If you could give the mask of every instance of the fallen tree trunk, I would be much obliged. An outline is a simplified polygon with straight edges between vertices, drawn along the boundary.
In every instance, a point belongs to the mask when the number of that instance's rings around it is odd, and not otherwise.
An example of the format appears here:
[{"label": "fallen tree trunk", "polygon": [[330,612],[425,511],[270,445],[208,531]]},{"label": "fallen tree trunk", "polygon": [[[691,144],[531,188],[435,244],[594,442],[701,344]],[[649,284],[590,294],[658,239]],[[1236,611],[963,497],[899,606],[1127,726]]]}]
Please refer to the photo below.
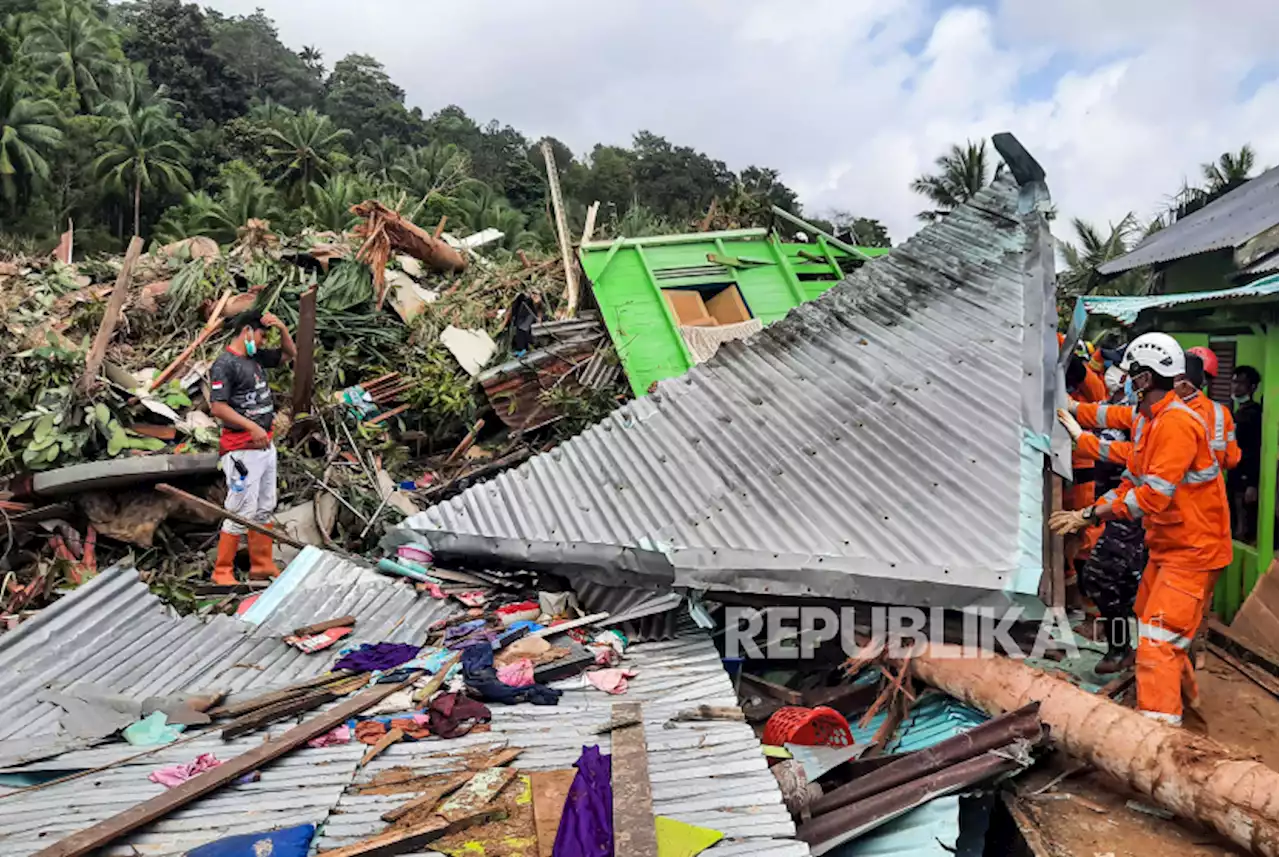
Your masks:
[{"label": "fallen tree trunk", "polygon": [[1050,728],[1050,736],[1063,749],[1124,783],[1172,813],[1207,824],[1234,843],[1264,857],[1277,857],[1280,810],[1280,779],[1276,772],[1211,740],[1149,718],[1022,663],[999,656],[966,659],[958,646],[934,645],[912,658],[911,667],[920,680],[996,716],[1038,700],[1040,720]]}]

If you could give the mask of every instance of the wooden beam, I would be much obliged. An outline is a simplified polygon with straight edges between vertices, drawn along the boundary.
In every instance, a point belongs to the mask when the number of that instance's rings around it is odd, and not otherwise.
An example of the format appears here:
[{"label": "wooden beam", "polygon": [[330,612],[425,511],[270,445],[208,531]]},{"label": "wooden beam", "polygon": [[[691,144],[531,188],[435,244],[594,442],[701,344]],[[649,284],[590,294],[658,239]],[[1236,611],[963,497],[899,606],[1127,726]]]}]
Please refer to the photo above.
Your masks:
[{"label": "wooden beam", "polygon": [[559,179],[553,151],[548,140],[543,140],[541,147],[546,169],[558,245],[562,259],[566,279],[565,304],[561,315],[566,318],[575,317],[579,296],[576,261],[573,257]]},{"label": "wooden beam", "polygon": [[365,753],[358,764],[357,768],[362,768],[393,744],[398,742],[403,739],[405,733],[399,728],[391,728]]},{"label": "wooden beam", "polygon": [[257,730],[273,722],[314,709],[337,698],[338,694],[328,689],[323,689],[316,691],[308,692],[250,712],[237,719],[224,727],[220,735],[225,742]]},{"label": "wooden beam", "polygon": [[1270,693],[1275,696],[1280,697],[1280,684],[1275,677],[1270,675],[1259,667],[1242,662],[1227,651],[1212,642],[1207,642],[1206,646],[1208,650],[1244,676]]},{"label": "wooden beam", "polygon": [[[612,736],[612,772],[614,853],[631,857],[657,857],[658,847],[652,801],[652,789],[649,774],[644,724],[641,722],[613,730]],[[643,718],[642,706],[638,703],[615,703],[612,708],[614,722]]]},{"label": "wooden beam", "polygon": [[233,292],[229,289],[224,291],[212,311],[209,319],[195,339],[163,370],[154,376],[148,386],[148,391],[153,390],[166,383],[177,374],[198,348],[221,328],[223,320],[222,313]]},{"label": "wooden beam", "polygon": [[346,670],[339,670],[301,681],[280,689],[256,696],[231,705],[224,705],[207,711],[212,717],[235,717],[280,701],[294,697],[312,688],[332,683],[352,676],[356,673]]},{"label": "wooden beam", "polygon": [[559,770],[532,772],[530,776],[531,790],[539,857],[552,857],[560,821],[569,791],[577,773],[576,769]]},{"label": "wooden beam", "polygon": [[361,425],[369,426],[379,424],[408,410],[411,405],[403,404],[384,412],[371,419],[364,421]]},{"label": "wooden beam", "polygon": [[348,846],[322,852],[323,857],[390,857],[420,850],[429,843],[476,825],[506,818],[506,811],[501,809],[484,809],[451,821],[437,817],[418,825],[401,829],[393,829]]},{"label": "wooden beam", "polygon": [[294,364],[294,377],[292,391],[292,409],[295,419],[301,413],[310,413],[314,394],[314,381],[315,377],[314,356],[317,317],[317,288],[313,286],[301,295],[299,302],[299,320],[297,325],[295,342],[297,354]]},{"label": "wooden beam", "polygon": [[319,633],[334,628],[353,626],[356,624],[356,617],[352,615],[347,615],[332,619],[300,627],[293,631],[291,635],[301,637]]},{"label": "wooden beam", "polygon": [[397,821],[418,809],[432,809],[440,800],[456,791],[472,779],[473,773],[469,771],[465,771],[441,776],[426,791],[415,798],[381,815],[382,820],[392,823]]},{"label": "wooden beam", "polygon": [[752,689],[768,697],[774,698],[793,706],[801,706],[806,704],[805,697],[802,693],[766,680],[758,676],[743,672],[740,677],[740,682]]},{"label": "wooden beam", "polygon": [[590,241],[595,230],[595,225],[600,204],[600,201],[594,201],[587,210],[582,236],[580,241],[580,245]]},{"label": "wooden beam", "polygon": [[305,549],[307,545],[289,536],[281,530],[268,528],[201,498],[195,496],[167,484],[162,483],[155,486],[157,491],[173,497],[192,507],[229,519],[249,529],[269,536],[274,540],[301,550]]},{"label": "wooden beam", "polygon": [[113,290],[106,307],[102,320],[86,360],[85,371],[80,384],[82,390],[87,391],[93,387],[101,370],[106,351],[121,316],[131,280],[133,268],[142,251],[143,243],[141,237],[135,235],[129,245]]},{"label": "wooden beam", "polygon": [[308,741],[326,733],[409,685],[423,674],[419,670],[403,682],[376,686],[291,729],[276,739],[267,742],[149,800],[67,837],[37,852],[37,857],[82,857],[106,846],[138,828],[162,818],[185,805],[230,783],[303,745]]}]

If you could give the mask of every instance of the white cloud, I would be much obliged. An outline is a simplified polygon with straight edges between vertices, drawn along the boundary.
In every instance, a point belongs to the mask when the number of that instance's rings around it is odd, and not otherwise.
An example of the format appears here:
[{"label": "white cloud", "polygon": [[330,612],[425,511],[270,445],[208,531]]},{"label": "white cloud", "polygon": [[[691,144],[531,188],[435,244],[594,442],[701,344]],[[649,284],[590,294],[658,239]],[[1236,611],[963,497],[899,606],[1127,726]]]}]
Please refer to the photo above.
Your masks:
[{"label": "white cloud", "polygon": [[1242,98],[1241,84],[1277,62],[1277,4],[1272,0],[1243,0],[1215,15],[1198,0],[1075,0],[1071,3],[1002,0],[997,7],[957,6],[938,13],[927,0],[792,0],[651,0],[445,3],[434,0],[367,0],[363,3],[213,0],[223,12],[247,13],[260,4],[277,21],[286,44],[319,46],[330,63],[350,51],[374,54],[425,113],[455,102],[481,121],[496,117],[534,137],[552,133],[581,153],[596,142],[626,143],[634,131],[644,128],[703,150],[738,170],[753,163],[779,168],[811,212],[835,207],[882,219],[898,241],[918,227],[913,214],[925,205],[906,185],[951,143],[1012,130],[1042,163],[1063,219],[1115,220],[1131,209],[1147,215],[1218,152],[1250,141],[1264,164],[1280,161],[1280,110],[1275,79]]}]

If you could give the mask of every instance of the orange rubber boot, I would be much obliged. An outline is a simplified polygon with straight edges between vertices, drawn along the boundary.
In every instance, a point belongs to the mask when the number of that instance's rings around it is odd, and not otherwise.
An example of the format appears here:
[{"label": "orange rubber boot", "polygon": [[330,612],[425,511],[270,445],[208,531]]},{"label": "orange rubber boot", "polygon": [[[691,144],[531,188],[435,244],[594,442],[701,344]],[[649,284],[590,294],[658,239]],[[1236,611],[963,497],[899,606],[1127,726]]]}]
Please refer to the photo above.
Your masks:
[{"label": "orange rubber boot", "polygon": [[250,568],[249,577],[253,580],[272,579],[278,576],[280,572],[273,559],[273,540],[267,535],[252,531],[247,532],[250,560]]},{"label": "orange rubber boot", "polygon": [[234,573],[234,565],[239,546],[239,536],[224,531],[220,533],[215,564],[211,580],[214,585],[221,585],[232,586],[238,583]]}]

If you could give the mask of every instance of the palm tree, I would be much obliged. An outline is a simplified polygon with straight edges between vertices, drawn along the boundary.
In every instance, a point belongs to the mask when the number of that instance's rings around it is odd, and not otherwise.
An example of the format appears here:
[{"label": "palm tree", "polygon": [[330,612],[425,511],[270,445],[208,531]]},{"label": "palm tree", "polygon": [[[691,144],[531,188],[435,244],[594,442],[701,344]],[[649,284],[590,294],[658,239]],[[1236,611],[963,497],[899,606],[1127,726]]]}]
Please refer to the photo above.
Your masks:
[{"label": "palm tree", "polygon": [[24,49],[39,69],[51,75],[57,87],[74,87],[82,110],[88,113],[100,98],[115,66],[111,58],[113,35],[88,4],[74,0],[57,0],[52,6],[32,17]]},{"label": "palm tree", "polygon": [[0,192],[6,202],[13,203],[21,194],[28,193],[36,181],[46,181],[49,177],[49,157],[61,142],[62,133],[56,126],[59,117],[56,105],[48,99],[34,99],[26,97],[16,74],[10,71],[0,71]]},{"label": "palm tree", "polygon": [[[961,205],[985,187],[991,178],[991,161],[989,157],[985,139],[975,143],[968,139],[964,147],[953,144],[949,152],[935,159],[936,173],[921,175],[910,183],[911,190],[928,198],[934,205],[933,209],[920,212],[917,217],[924,222],[934,222]],[[994,176],[999,176],[1003,168],[1002,162],[995,167]]]},{"label": "palm tree", "polygon": [[132,186],[135,235],[140,234],[141,193],[143,189],[175,190],[190,186],[192,179],[184,163],[190,156],[185,137],[164,106],[152,105],[131,109],[124,102],[112,102],[101,111],[113,120],[107,134],[105,150],[94,162],[94,173],[119,189]]},{"label": "palm tree", "polygon": [[382,138],[376,141],[366,140],[361,151],[356,160],[358,169],[380,182],[386,183],[393,181],[396,174],[396,166],[403,153],[403,146],[396,140],[389,138]]},{"label": "palm tree", "polygon": [[314,109],[308,109],[301,113],[284,119],[277,126],[267,131],[268,146],[266,153],[278,175],[278,180],[304,190],[314,183],[320,183],[334,168],[334,157],[340,149],[342,142],[352,134],[349,130],[336,127],[328,116],[317,113]]},{"label": "palm tree", "polygon": [[1067,268],[1058,275],[1059,313],[1064,319],[1070,317],[1076,298],[1090,294],[1134,296],[1148,294],[1153,283],[1149,269],[1136,269],[1109,279],[1098,273],[1097,268],[1109,261],[1124,255],[1140,242],[1163,227],[1163,221],[1157,218],[1142,228],[1133,214],[1129,213],[1117,223],[1108,224],[1106,232],[1079,218],[1072,219],[1072,227],[1076,237],[1075,244],[1060,240],[1059,249]]},{"label": "palm tree", "polygon": [[1237,153],[1227,152],[1222,153],[1216,162],[1208,162],[1201,165],[1202,173],[1207,184],[1206,190],[1211,194],[1215,194],[1232,189],[1248,181],[1256,160],[1255,152],[1250,145],[1244,144]]},{"label": "palm tree", "polygon": [[248,115],[252,120],[271,125],[279,125],[282,121],[297,116],[296,111],[282,105],[268,97],[264,101],[254,104],[250,109]]},{"label": "palm tree", "polygon": [[307,224],[325,230],[341,233],[353,226],[358,218],[350,211],[351,207],[369,196],[369,188],[357,177],[345,173],[334,176],[324,187],[317,183],[309,185],[306,192],[307,204],[303,212],[303,216]]},{"label": "palm tree", "polygon": [[461,223],[472,232],[479,232],[493,227],[504,233],[501,245],[512,250],[528,247],[536,242],[536,235],[526,230],[528,219],[524,213],[512,207],[503,195],[484,183],[472,180],[464,189],[456,202]]},{"label": "palm tree", "polygon": [[453,196],[467,184],[470,178],[470,159],[468,153],[454,144],[442,144],[434,141],[431,145],[409,149],[393,168],[392,175],[393,180],[415,193],[424,200],[433,195]]}]

